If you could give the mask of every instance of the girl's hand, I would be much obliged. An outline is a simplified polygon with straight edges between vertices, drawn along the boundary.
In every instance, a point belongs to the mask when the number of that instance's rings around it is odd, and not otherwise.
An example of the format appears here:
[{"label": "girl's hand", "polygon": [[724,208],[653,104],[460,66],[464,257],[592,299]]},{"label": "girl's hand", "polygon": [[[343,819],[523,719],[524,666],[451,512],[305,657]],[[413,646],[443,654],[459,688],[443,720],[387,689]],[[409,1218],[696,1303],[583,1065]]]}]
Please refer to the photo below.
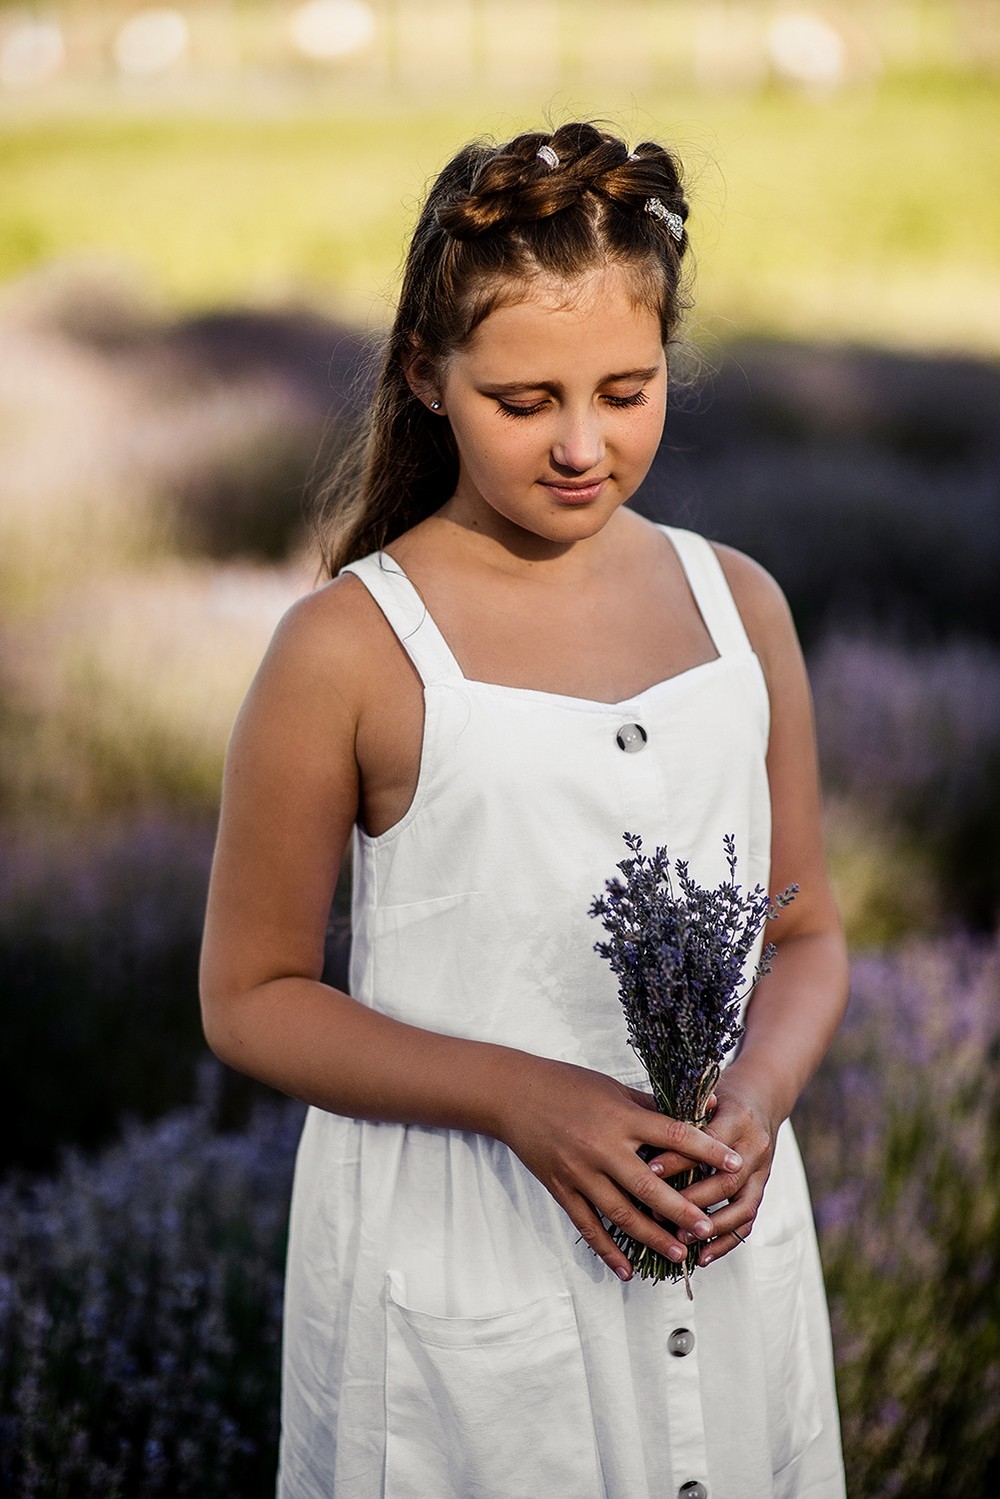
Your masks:
[{"label": "girl's hand", "polygon": [[[705,1266],[739,1247],[752,1230],[771,1169],[780,1120],[772,1119],[760,1100],[747,1089],[742,1089],[736,1075],[731,1077],[728,1069],[718,1083],[716,1110],[705,1132],[725,1143],[742,1156],[743,1164],[737,1171],[708,1177],[684,1189],[681,1195],[691,1204],[706,1211],[712,1223],[712,1237],[700,1248],[699,1265]],[[682,1227],[678,1235],[685,1244],[694,1243],[694,1238]]]},{"label": "girl's hand", "polygon": [[[712,1166],[726,1183],[742,1168],[741,1158],[722,1139],[656,1112],[648,1096],[597,1072],[569,1064],[522,1054],[516,1087],[507,1089],[499,1105],[501,1119],[494,1132],[544,1185],[576,1227],[585,1243],[624,1281],[631,1279],[632,1268],[604,1225],[603,1218],[676,1263],[684,1259],[687,1251],[677,1234],[663,1225],[689,1232],[692,1242],[709,1238],[717,1231],[700,1203],[673,1189],[661,1178],[663,1161],[672,1175],[693,1165]],[[642,1145],[659,1147],[659,1169],[645,1161],[638,1153]],[[662,1222],[644,1215],[630,1199],[644,1203]]]}]

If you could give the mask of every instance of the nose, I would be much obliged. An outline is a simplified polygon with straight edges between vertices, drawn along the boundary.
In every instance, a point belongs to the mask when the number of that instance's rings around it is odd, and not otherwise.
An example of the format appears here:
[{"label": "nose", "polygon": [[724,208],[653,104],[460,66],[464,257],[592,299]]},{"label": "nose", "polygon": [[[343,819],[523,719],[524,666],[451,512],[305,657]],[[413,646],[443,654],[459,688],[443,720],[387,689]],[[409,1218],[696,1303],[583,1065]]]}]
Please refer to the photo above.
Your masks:
[{"label": "nose", "polygon": [[579,474],[595,468],[602,462],[605,452],[605,440],[600,411],[590,406],[574,410],[565,408],[561,414],[558,428],[552,446],[552,458],[555,465]]}]

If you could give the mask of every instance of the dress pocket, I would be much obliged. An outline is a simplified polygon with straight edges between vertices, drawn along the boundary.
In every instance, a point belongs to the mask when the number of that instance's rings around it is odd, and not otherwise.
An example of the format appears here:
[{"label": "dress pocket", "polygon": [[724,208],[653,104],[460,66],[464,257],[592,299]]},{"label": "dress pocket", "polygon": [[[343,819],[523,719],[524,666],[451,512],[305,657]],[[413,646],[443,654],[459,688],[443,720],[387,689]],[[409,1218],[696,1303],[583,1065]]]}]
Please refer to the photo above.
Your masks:
[{"label": "dress pocket", "polygon": [[390,1280],[387,1297],[386,1422],[386,1499],[534,1499],[545,1491],[565,1499],[602,1499],[604,1488],[600,1476],[583,1356],[571,1298],[566,1292],[504,1313],[474,1318],[441,1317],[403,1306]]},{"label": "dress pocket", "polygon": [[[786,1494],[780,1477],[801,1455],[822,1429],[822,1414],[812,1352],[809,1340],[803,1281],[806,1234],[802,1231],[779,1243],[755,1243],[754,1260],[768,1396],[768,1416],[776,1499]],[[796,1490],[788,1489],[789,1499]]]}]

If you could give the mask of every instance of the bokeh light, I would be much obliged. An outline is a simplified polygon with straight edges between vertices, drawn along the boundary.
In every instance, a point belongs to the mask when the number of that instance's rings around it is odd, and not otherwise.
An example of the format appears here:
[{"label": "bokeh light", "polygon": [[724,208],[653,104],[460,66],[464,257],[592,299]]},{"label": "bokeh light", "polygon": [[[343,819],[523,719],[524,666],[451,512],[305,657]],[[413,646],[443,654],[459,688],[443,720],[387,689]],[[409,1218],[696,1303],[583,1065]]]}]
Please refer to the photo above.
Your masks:
[{"label": "bokeh light", "polygon": [[834,25],[820,16],[804,11],[781,14],[773,20],[768,30],[769,51],[773,64],[780,73],[796,82],[828,89],[835,88],[845,81],[847,66],[847,49],[844,40]]},{"label": "bokeh light", "polygon": [[362,0],[311,0],[294,10],[290,22],[290,31],[297,48],[308,57],[323,60],[345,57],[368,46],[376,34],[376,19],[371,7]]},{"label": "bokeh light", "polygon": [[0,86],[15,91],[32,88],[57,78],[65,63],[65,44],[62,30],[57,22],[50,20],[37,20],[19,23],[12,27],[0,42]]},{"label": "bokeh light", "polygon": [[133,78],[149,78],[165,73],[182,61],[189,47],[190,31],[187,17],[177,8],[157,7],[139,11],[121,26],[114,43],[114,56],[122,73]]}]

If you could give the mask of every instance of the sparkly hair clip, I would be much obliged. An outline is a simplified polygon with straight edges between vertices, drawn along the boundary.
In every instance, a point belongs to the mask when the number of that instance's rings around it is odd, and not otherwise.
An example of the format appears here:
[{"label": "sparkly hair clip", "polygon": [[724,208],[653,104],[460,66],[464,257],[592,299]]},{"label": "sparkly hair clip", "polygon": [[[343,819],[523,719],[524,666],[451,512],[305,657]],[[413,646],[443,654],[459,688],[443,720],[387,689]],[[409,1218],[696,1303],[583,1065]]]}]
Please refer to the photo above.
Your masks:
[{"label": "sparkly hair clip", "polygon": [[556,169],[559,165],[559,157],[555,150],[548,144],[543,144],[536,153],[537,158],[543,161],[550,169]]},{"label": "sparkly hair clip", "polygon": [[679,241],[683,238],[684,228],[684,221],[678,213],[669,209],[657,197],[651,197],[646,200],[645,207],[646,211],[654,217],[662,222],[675,240]]}]

